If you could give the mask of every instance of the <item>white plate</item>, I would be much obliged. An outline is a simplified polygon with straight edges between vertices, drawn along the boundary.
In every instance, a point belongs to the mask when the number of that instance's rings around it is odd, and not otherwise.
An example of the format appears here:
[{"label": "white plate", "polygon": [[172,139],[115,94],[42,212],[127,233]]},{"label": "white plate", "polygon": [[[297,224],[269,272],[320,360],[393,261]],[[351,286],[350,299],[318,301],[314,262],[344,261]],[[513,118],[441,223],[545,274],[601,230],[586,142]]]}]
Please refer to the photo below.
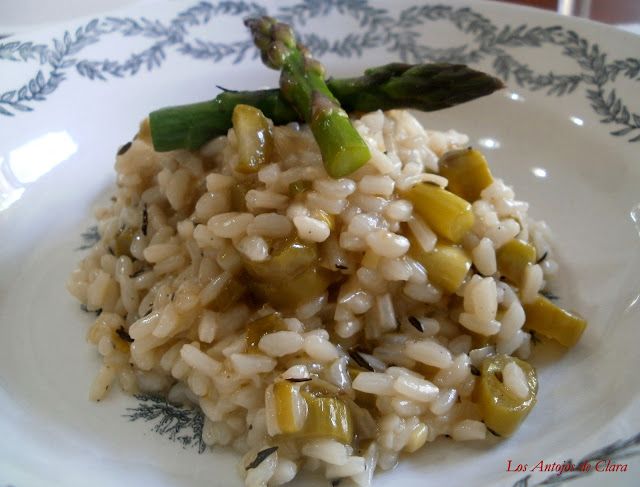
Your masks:
[{"label": "white plate", "polygon": [[[640,37],[594,23],[556,16],[542,11],[482,2],[437,4],[398,0],[391,7],[374,1],[309,1],[271,3],[263,9],[293,23],[334,76],[354,75],[371,65],[401,59],[411,62],[444,59],[465,62],[503,77],[510,87],[501,93],[446,111],[420,115],[425,124],[434,129],[455,128],[470,135],[473,145],[482,148],[496,173],[515,187],[517,197],[530,202],[533,217],[545,219],[555,231],[565,271],[561,300],[584,313],[591,323],[579,345],[540,367],[540,401],[522,429],[510,440],[490,444],[453,445],[444,441],[375,480],[375,486],[418,485],[534,485],[557,473],[530,470],[540,463],[576,461],[618,439],[630,439],[595,456],[629,465],[627,472],[578,475],[577,485],[589,482],[631,485],[640,464],[631,457],[640,429],[637,365],[640,271],[640,115]],[[232,0],[218,3],[170,2],[147,5],[0,40],[0,262],[0,486],[82,486],[145,485],[166,486],[241,485],[235,472],[236,455],[221,449],[200,454],[189,417],[175,435],[156,433],[161,418],[131,421],[132,413],[151,414],[155,405],[116,393],[97,405],[87,400],[87,391],[99,363],[93,348],[84,341],[91,318],[65,290],[65,280],[81,255],[82,233],[92,226],[91,206],[106,199],[114,186],[113,163],[116,149],[136,132],[138,121],[154,108],[212,98],[218,86],[249,89],[274,84],[277,75],[259,65],[240,19],[264,11],[259,5]],[[510,465],[528,464],[527,472],[508,472]]]}]

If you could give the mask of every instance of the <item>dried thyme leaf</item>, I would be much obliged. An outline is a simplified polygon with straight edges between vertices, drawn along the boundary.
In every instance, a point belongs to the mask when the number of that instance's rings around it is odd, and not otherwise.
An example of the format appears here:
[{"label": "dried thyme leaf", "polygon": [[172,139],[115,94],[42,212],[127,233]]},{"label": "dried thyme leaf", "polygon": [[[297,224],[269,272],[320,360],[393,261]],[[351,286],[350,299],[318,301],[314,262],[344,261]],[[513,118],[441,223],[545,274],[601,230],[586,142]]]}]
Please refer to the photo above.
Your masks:
[{"label": "dried thyme leaf", "polygon": [[537,264],[539,264],[545,260],[548,256],[548,251],[546,251],[540,258],[536,263]]},{"label": "dried thyme leaf", "polygon": [[142,268],[130,275],[128,276],[131,278],[135,278],[139,276],[145,272],[145,270],[146,269]]},{"label": "dried thyme leaf", "polygon": [[476,376],[481,376],[481,372],[475,365],[471,364],[469,364],[470,370],[471,368],[471,373]]},{"label": "dried thyme leaf", "polygon": [[98,316],[102,313],[102,308],[100,308],[96,310],[89,310],[85,304],[81,304],[80,306],[81,310],[87,313],[95,313],[97,317]]},{"label": "dried thyme leaf", "polygon": [[356,351],[354,350],[350,352],[350,356],[357,364],[363,368],[372,372],[374,371],[373,367]]},{"label": "dried thyme leaf", "polygon": [[118,150],[117,155],[118,156],[120,156],[124,154],[129,150],[132,145],[132,142],[128,142],[125,144]]},{"label": "dried thyme leaf", "polygon": [[142,215],[142,221],[141,230],[144,236],[148,235],[147,234],[148,222],[148,216],[147,205],[145,204]]},{"label": "dried thyme leaf", "polygon": [[117,335],[123,340],[127,342],[131,343],[134,341],[130,336],[124,329],[122,326],[116,330]]},{"label": "dried thyme leaf", "polygon": [[424,327],[420,321],[414,316],[410,315],[408,318],[409,323],[420,332],[424,332]]},{"label": "dried thyme leaf", "polygon": [[247,470],[252,469],[257,467],[268,457],[273,453],[278,450],[279,446],[275,446],[263,450],[257,453],[256,457],[245,469]]}]

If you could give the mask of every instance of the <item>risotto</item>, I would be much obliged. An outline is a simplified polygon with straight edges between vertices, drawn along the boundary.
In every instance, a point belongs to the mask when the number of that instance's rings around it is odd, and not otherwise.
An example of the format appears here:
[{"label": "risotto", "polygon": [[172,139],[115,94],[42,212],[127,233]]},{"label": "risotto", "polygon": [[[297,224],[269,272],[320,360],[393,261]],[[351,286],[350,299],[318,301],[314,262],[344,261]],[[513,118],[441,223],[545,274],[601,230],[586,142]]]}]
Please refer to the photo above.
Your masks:
[{"label": "risotto", "polygon": [[372,152],[370,162],[347,177],[332,179],[326,173],[315,139],[306,125],[269,126],[272,148],[268,162],[254,172],[237,171],[244,145],[241,126],[196,151],[154,152],[146,122],[135,139],[121,148],[116,158],[117,188],[108,206],[96,210],[100,239],[72,274],[67,287],[88,309],[101,311],[87,335],[104,361],[90,389],[90,399],[101,400],[115,382],[127,393],[145,393],[200,408],[205,417],[203,438],[207,445],[228,445],[241,453],[240,470],[248,486],[280,485],[292,480],[301,469],[314,470],[333,482],[343,478],[358,486],[370,486],[375,469],[393,469],[401,456],[426,447],[438,437],[448,436],[457,441],[482,440],[488,435],[508,436],[516,430],[536,401],[536,372],[526,361],[539,336],[571,346],[577,341],[587,323],[545,298],[548,282],[558,269],[547,225],[527,217],[528,204],[516,199],[512,189],[491,173],[480,153],[468,147],[468,137],[455,131],[441,132],[425,130],[408,111],[371,112],[352,122]]}]

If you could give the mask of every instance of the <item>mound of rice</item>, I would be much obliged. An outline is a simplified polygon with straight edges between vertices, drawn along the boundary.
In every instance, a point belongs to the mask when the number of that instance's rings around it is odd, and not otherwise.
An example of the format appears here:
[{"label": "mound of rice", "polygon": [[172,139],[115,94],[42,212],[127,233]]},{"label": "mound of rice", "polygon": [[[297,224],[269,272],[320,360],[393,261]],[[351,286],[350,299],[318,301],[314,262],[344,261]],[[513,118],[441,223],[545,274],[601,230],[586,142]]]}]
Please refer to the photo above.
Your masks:
[{"label": "mound of rice", "polygon": [[[115,381],[125,392],[149,394],[200,407],[205,416],[203,438],[207,445],[229,445],[242,454],[239,470],[249,486],[280,485],[293,479],[300,469],[316,470],[331,480],[348,478],[357,485],[369,486],[375,468],[392,469],[403,452],[413,452],[446,434],[458,441],[484,439],[488,432],[472,396],[478,377],[474,373],[485,358],[496,353],[528,358],[532,337],[522,329],[525,318],[522,304],[534,299],[557,269],[546,224],[528,219],[527,204],[516,200],[513,190],[496,177],[473,204],[475,222],[460,244],[473,263],[461,286],[451,293],[434,283],[425,269],[409,252],[410,243],[432,251],[440,238],[414,213],[412,203],[401,195],[413,185],[424,181],[445,187],[448,181],[438,174],[438,160],[446,151],[467,146],[468,138],[460,133],[427,131],[409,112],[368,113],[353,123],[373,152],[371,161],[348,178],[333,180],[326,173],[310,129],[296,124],[273,128],[275,147],[272,162],[253,175],[237,174],[237,141],[233,130],[196,152],[154,153],[145,124],[134,141],[121,149],[116,159],[117,189],[109,205],[96,210],[100,240],[72,273],[67,289],[90,310],[102,310],[87,335],[105,361],[89,391],[91,400],[101,400]],[[256,278],[247,276],[248,266],[270,261],[275,244],[297,236],[297,241],[318,250],[317,268],[331,275],[330,283],[313,296],[313,287],[297,290],[267,282],[275,302],[263,302],[253,291]],[[312,381],[348,406],[354,439],[346,442],[334,436],[285,434],[311,414],[302,393]],[[534,245],[539,263],[529,267],[519,290],[502,280],[496,266],[496,251],[515,237]],[[504,384],[517,395],[527,391],[523,373],[517,368],[504,371]],[[279,324],[248,337],[252,322],[275,316]],[[281,419],[282,399],[275,390],[287,381],[290,419]],[[303,180],[305,186],[295,197],[290,189]]]}]

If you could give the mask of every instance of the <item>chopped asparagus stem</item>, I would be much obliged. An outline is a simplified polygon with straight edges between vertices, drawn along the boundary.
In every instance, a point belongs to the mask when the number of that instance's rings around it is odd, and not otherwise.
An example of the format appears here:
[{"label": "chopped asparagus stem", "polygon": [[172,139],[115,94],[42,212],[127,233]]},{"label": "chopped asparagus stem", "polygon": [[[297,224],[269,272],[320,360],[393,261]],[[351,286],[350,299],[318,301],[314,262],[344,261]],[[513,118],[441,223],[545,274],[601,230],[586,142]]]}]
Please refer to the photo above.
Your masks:
[{"label": "chopped asparagus stem", "polygon": [[270,162],[274,144],[272,130],[267,120],[261,111],[249,105],[236,105],[233,113],[232,120],[235,132],[238,142],[238,164],[234,170],[246,174],[258,172],[262,167]]},{"label": "chopped asparagus stem", "polygon": [[[476,399],[485,424],[495,434],[502,437],[508,437],[515,431],[526,418],[536,403],[538,386],[536,371],[530,364],[514,357],[499,354],[486,358],[482,363],[480,379],[475,390]],[[509,363],[516,364],[524,373],[527,386],[527,396],[523,398],[516,398],[509,391],[501,380],[502,372]]]},{"label": "chopped asparagus stem", "polygon": [[524,328],[557,341],[565,347],[572,347],[578,342],[584,331],[587,324],[586,320],[579,315],[571,312],[559,307],[540,294],[534,302],[523,305],[525,311],[526,317]]},{"label": "chopped asparagus stem", "polygon": [[493,180],[486,160],[480,152],[471,148],[452,150],[444,154],[439,160],[439,174],[448,180],[447,189],[456,195],[471,203],[479,199],[482,191],[491,184]]},{"label": "chopped asparagus stem", "polygon": [[438,186],[423,182],[415,185],[408,190],[405,196],[414,204],[414,209],[436,233],[454,243],[460,243],[464,236],[474,223],[474,216],[471,204],[458,196]]}]

